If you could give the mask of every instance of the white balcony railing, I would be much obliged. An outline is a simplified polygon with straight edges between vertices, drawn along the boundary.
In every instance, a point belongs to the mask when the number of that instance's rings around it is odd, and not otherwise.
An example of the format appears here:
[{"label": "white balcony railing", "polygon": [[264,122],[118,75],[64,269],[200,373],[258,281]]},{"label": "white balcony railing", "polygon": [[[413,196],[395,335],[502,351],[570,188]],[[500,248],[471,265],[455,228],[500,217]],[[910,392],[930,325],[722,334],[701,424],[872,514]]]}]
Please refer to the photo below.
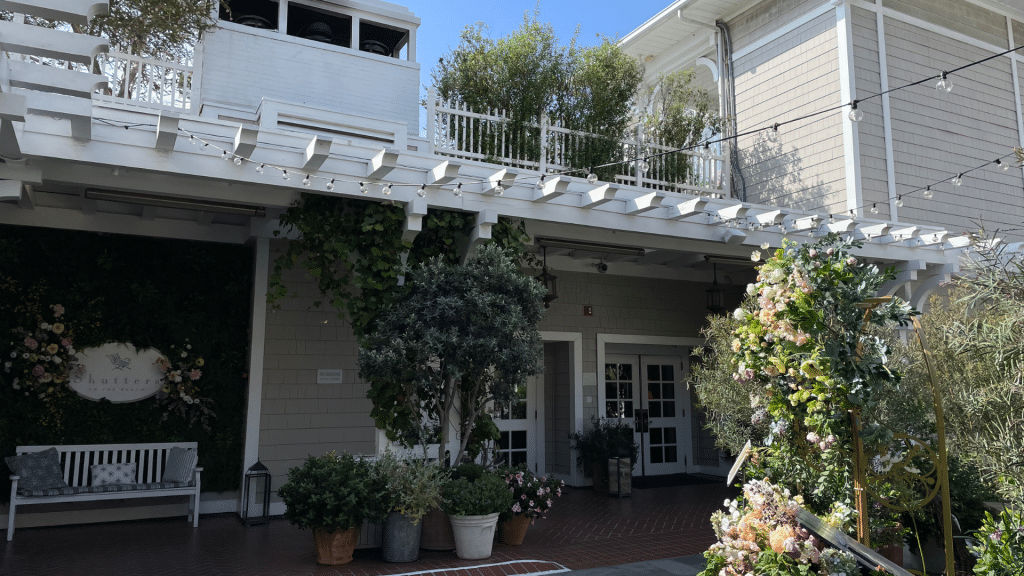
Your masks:
[{"label": "white balcony railing", "polygon": [[[565,128],[559,122],[543,118],[540,124],[528,122],[515,127],[505,113],[493,111],[482,113],[469,110],[462,102],[438,101],[434,89],[429,89],[427,101],[427,139],[436,154],[549,173],[554,173],[574,168],[586,169],[595,157],[603,157],[605,162],[631,160],[616,166],[615,182],[666,191],[685,191],[698,194],[724,193],[728,198],[728,150],[720,144],[711,145],[711,157],[703,158],[695,151],[675,151],[677,147],[645,136],[638,126],[632,138],[610,139],[602,135]],[[645,172],[642,165],[644,156],[648,165]]]},{"label": "white balcony railing", "polygon": [[115,52],[98,55],[96,62],[99,72],[110,79],[110,91],[94,94],[93,100],[127,106],[184,111],[192,111],[193,95],[199,93],[200,85],[199,75],[192,65],[149,59],[138,56]]}]

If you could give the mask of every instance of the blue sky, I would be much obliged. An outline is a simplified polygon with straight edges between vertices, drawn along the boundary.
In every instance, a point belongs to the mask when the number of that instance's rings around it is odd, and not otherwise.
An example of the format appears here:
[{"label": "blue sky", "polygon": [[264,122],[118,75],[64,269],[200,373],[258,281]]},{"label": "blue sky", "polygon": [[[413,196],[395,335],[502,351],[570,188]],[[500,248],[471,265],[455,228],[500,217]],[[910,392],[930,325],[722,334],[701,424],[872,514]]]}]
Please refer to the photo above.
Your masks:
[{"label": "blue sky", "polygon": [[[388,0],[407,7],[422,20],[417,37],[417,59],[421,64],[421,86],[429,84],[430,72],[436,65],[439,58],[458,45],[460,32],[468,25],[483,21],[489,26],[492,37],[499,38],[518,28],[525,12],[533,10],[538,4],[535,0]],[[598,42],[598,34],[621,38],[642,24],[670,4],[672,0],[632,0],[628,2],[605,0],[575,1],[561,0],[539,2],[541,21],[553,24],[557,35],[563,43],[567,42],[578,25],[580,29],[578,40],[580,45],[591,45]]]}]

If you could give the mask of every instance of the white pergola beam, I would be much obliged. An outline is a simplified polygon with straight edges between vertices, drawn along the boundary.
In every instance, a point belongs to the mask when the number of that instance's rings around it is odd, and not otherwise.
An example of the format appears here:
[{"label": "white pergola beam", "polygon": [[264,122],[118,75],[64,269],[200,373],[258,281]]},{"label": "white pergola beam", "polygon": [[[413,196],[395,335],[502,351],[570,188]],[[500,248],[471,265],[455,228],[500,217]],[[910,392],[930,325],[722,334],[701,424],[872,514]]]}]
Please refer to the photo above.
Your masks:
[{"label": "white pergola beam", "polygon": [[774,211],[763,212],[752,216],[753,220],[759,225],[766,226],[771,226],[781,224],[789,214],[782,210],[772,210]]},{"label": "white pergola beam", "polygon": [[15,122],[25,122],[25,117],[28,112],[26,95],[18,95],[7,92],[0,92],[0,120]]},{"label": "white pergola beam", "polygon": [[27,166],[22,164],[10,161],[0,164],[0,179],[11,180],[16,180],[30,184],[42,184],[42,169],[34,166]]},{"label": "white pergola beam", "polygon": [[399,155],[399,151],[394,148],[385,148],[377,153],[368,163],[366,177],[371,180],[380,180],[396,168]]},{"label": "white pergola beam", "polygon": [[249,127],[244,125],[240,125],[233,142],[232,155],[239,156],[250,160],[258,142],[259,129],[255,127]]},{"label": "white pergola beam", "polygon": [[415,238],[422,230],[422,220],[427,215],[428,207],[426,199],[417,197],[405,204],[405,210],[406,218],[403,224],[403,230],[402,237],[403,241],[412,242]]},{"label": "white pergola beam", "polygon": [[704,208],[707,203],[706,199],[698,197],[676,205],[668,207],[668,219],[679,220],[703,213]]},{"label": "white pergola beam", "polygon": [[[19,141],[19,134],[23,133],[23,125],[15,126],[11,120],[5,119],[0,119],[0,156],[11,158],[18,158],[22,157],[21,147]],[[0,93],[0,98],[5,94]]]},{"label": "white pergola beam", "polygon": [[496,210],[492,209],[485,209],[477,214],[474,226],[470,234],[469,240],[471,245],[478,245],[492,238],[492,228],[498,221],[498,214]]},{"label": "white pergola beam", "polygon": [[741,203],[719,208],[716,212],[719,217],[722,221],[727,221],[739,219],[744,217],[749,209],[747,205]]},{"label": "white pergola beam", "polygon": [[660,196],[655,192],[651,192],[626,201],[626,206],[625,213],[631,215],[637,215],[651,211],[660,207],[664,198]]},{"label": "white pergola beam", "polygon": [[306,147],[304,154],[304,164],[302,170],[307,173],[318,171],[329,156],[333,140],[319,136],[315,136]]},{"label": "white pergola beam", "polygon": [[856,220],[850,219],[841,219],[825,224],[827,231],[841,234],[851,232],[857,227],[858,223]]},{"label": "white pergola beam", "polygon": [[605,204],[614,200],[618,190],[618,187],[611,184],[603,184],[603,185],[585,192],[581,196],[581,207],[586,208],[594,208]]},{"label": "white pergola beam", "polygon": [[0,180],[0,202],[17,202],[21,200],[23,192],[23,182],[16,180]]},{"label": "white pergola beam", "polygon": [[161,111],[157,121],[157,128],[154,147],[159,150],[169,151],[173,150],[177,139],[180,116],[176,113]]},{"label": "white pergola beam", "polygon": [[746,240],[747,236],[745,232],[732,228],[726,228],[720,236],[720,240],[730,245],[741,245]]},{"label": "white pergola beam", "polygon": [[8,61],[10,86],[19,88],[23,88],[82,98],[91,98],[92,92],[109,87],[109,81],[106,76],[59,68],[11,59]]},{"label": "white pergola beam", "polygon": [[565,194],[567,190],[569,182],[567,178],[559,176],[546,178],[539,188],[535,188],[533,199],[534,202],[547,202]]},{"label": "white pergola beam", "polygon": [[0,0],[0,11],[28,14],[49,20],[66,22],[76,25],[88,25],[95,16],[109,14],[108,2],[97,2],[93,0],[32,0],[28,1],[10,0]]},{"label": "white pergola beam", "polygon": [[863,223],[857,227],[857,231],[864,235],[864,237],[869,239],[880,238],[888,235],[891,225],[887,223]]},{"label": "white pergola beam", "polygon": [[[26,98],[27,113],[69,120],[71,124],[73,138],[84,140],[91,140],[92,106],[91,100],[44,92],[31,92],[32,98]],[[13,88],[16,94],[25,96],[27,91],[21,88]]]},{"label": "white pergola beam", "polygon": [[102,38],[41,27],[14,23],[7,21],[0,21],[0,50],[23,54],[69,61],[89,65],[98,54],[109,52],[109,43]]},{"label": "white pergola beam", "polygon": [[794,216],[787,227],[788,230],[796,232],[808,230],[816,230],[822,218],[817,215],[809,215],[807,216]]},{"label": "white pergola beam", "polygon": [[489,176],[480,186],[480,193],[493,196],[498,195],[495,188],[500,184],[505,190],[513,185],[519,173],[517,171],[509,169],[501,169]]},{"label": "white pergola beam", "polygon": [[443,161],[430,170],[426,172],[424,184],[430,186],[440,186],[451,182],[457,178],[462,165],[460,162],[450,161]]}]

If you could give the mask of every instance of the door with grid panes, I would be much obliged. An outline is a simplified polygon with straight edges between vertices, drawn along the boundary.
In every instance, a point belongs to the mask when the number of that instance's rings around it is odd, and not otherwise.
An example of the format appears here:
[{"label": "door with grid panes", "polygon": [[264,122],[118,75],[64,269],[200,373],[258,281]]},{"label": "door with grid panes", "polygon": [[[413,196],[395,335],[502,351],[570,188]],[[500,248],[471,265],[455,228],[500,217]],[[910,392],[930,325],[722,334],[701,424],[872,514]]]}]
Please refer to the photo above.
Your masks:
[{"label": "door with grid panes", "polygon": [[[686,391],[681,381],[682,360],[678,357],[668,357],[635,355],[607,355],[605,371],[604,417],[626,419],[631,424],[636,409],[646,409],[649,415],[649,430],[642,434],[643,458],[634,469],[633,474],[656,475],[686,472],[689,459],[689,422],[686,410]],[[636,439],[640,444],[641,436],[638,432]]]},{"label": "door with grid panes", "polygon": [[499,451],[498,461],[513,466],[525,464],[532,470],[539,469],[537,445],[537,386],[538,378],[532,377],[516,389],[516,398],[508,403],[503,403],[496,406],[494,420],[499,432],[497,444]]}]

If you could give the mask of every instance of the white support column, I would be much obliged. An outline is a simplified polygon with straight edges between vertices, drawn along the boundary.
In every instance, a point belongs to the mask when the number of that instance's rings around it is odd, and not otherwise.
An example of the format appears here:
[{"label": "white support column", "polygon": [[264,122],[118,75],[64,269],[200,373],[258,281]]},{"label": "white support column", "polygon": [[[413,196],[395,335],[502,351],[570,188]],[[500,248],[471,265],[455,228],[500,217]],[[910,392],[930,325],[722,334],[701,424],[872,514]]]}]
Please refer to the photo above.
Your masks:
[{"label": "white support column", "polygon": [[[837,40],[838,48],[838,63],[840,76],[841,104],[846,104],[856,99],[855,74],[855,64],[853,58],[852,8],[848,1],[832,0],[836,7]],[[845,185],[846,189],[847,210],[855,210],[860,216],[862,211],[861,168],[859,142],[859,127],[850,118],[845,108],[842,112],[843,143],[846,171]]]},{"label": "white support column", "polygon": [[895,171],[895,163],[891,119],[891,113],[888,78],[884,20],[882,9],[882,0],[876,0],[876,24],[880,77],[880,88],[883,93],[882,100],[883,126],[886,156],[888,199],[889,197],[889,220],[895,222],[899,221],[898,210],[896,203],[898,195],[896,190]]},{"label": "white support column", "polygon": [[412,28],[409,32],[408,50],[407,57],[408,61],[413,62],[417,61],[417,28]]},{"label": "white support column", "polygon": [[238,513],[242,511],[244,504],[242,500],[244,491],[244,472],[258,460],[259,454],[265,343],[266,331],[266,299],[268,288],[270,254],[269,249],[270,238],[259,237],[255,239],[250,351],[246,408],[246,423],[244,441],[244,455],[242,467],[243,483],[239,488]]},{"label": "white support column", "polygon": [[359,50],[360,38],[360,26],[361,20],[359,16],[353,15],[351,21],[352,30],[351,31],[351,48],[354,50]]}]

